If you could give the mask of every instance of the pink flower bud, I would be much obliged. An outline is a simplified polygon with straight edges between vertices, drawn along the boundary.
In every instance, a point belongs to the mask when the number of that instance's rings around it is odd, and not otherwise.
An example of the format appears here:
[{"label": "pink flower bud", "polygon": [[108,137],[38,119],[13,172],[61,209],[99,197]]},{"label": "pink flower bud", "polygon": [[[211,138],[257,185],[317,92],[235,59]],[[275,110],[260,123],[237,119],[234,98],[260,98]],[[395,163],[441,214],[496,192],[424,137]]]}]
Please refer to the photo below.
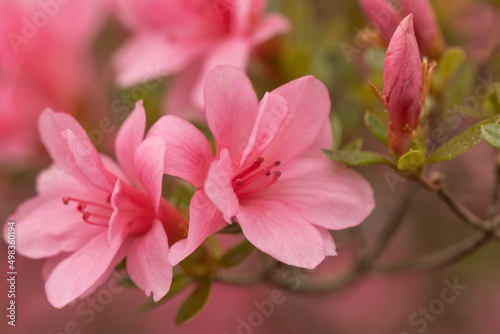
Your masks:
[{"label": "pink flower bud", "polygon": [[400,8],[396,8],[389,0],[358,0],[361,7],[365,14],[379,29],[386,42],[390,41],[401,19],[405,16],[410,14],[414,14],[414,26],[416,37],[422,53],[432,59],[438,59],[443,52],[444,46],[443,38],[439,28],[432,8],[428,0],[399,0]]},{"label": "pink flower bud", "polygon": [[359,4],[367,17],[380,31],[386,41],[390,41],[391,37],[398,26],[401,19],[400,15],[394,7],[389,1],[385,0],[359,0]]},{"label": "pink flower bud", "polygon": [[422,75],[421,60],[413,26],[413,16],[411,13],[402,21],[396,30],[389,44],[384,64],[383,78],[384,80],[384,101],[389,114],[390,122],[388,130],[388,134],[389,144],[392,151],[400,155],[406,153],[410,147],[413,137],[413,133],[420,121],[420,117],[422,106]]},{"label": "pink flower bud", "polygon": [[432,59],[436,59],[439,58],[443,51],[444,47],[443,37],[439,28],[437,22],[433,9],[428,0],[400,0],[403,11],[405,15],[412,13],[414,16],[414,24],[416,37],[422,53]]}]

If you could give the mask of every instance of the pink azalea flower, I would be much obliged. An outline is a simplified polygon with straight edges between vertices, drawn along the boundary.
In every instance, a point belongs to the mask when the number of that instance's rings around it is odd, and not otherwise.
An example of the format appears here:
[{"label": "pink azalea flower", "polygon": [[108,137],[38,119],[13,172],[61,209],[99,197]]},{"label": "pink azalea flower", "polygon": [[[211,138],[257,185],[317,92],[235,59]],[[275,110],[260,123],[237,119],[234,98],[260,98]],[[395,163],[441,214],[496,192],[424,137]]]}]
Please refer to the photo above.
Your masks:
[{"label": "pink azalea flower", "polygon": [[207,79],[205,90],[205,110],[208,124],[215,139],[216,151],[215,157],[206,137],[191,124],[173,115],[164,116],[150,130],[150,135],[161,136],[165,140],[169,157],[165,161],[165,173],[186,179],[198,189],[191,200],[188,237],[172,246],[169,259],[175,265],[198,247],[207,236],[227,226],[234,219],[239,223],[246,238],[262,251],[287,264],[313,269],[325,256],[335,254],[335,244],[328,230],[344,229],[358,224],[370,213],[374,206],[372,190],[368,183],[353,170],[334,163],[321,154],[320,149],[331,146],[332,134],[329,120],[330,102],[326,87],[312,76],[300,78],[266,94],[259,104],[249,80],[242,71],[230,66],[220,66],[213,70]]},{"label": "pink azalea flower", "polygon": [[388,129],[388,135],[389,145],[392,151],[400,155],[406,153],[410,149],[411,143],[414,137],[414,132],[420,121],[422,106],[422,68],[419,50],[413,27],[413,15],[409,14],[401,23],[394,34],[389,44],[384,64],[384,70],[383,74],[384,84],[384,101],[389,114],[390,122]]},{"label": "pink azalea flower", "polygon": [[168,263],[169,244],[183,237],[186,229],[185,222],[180,213],[161,197],[165,144],[160,138],[150,137],[144,140],[145,114],[142,104],[138,103],[136,108],[123,125],[116,139],[116,154],[121,168],[108,157],[98,153],[91,143],[85,131],[71,115],[46,110],[39,118],[39,128],[41,139],[54,161],[53,165],[39,175],[37,182],[37,196],[21,204],[11,218],[17,222],[18,250],[20,254],[34,259],[48,258],[45,271],[49,273],[45,286],[49,302],[56,307],[62,307],[82,295],[90,292],[106,279],[120,261],[127,257],[126,269],[134,283],[148,295],[152,294],[157,301],[169,291],[172,275],[172,266]]},{"label": "pink azalea flower", "polygon": [[178,73],[169,93],[164,102],[164,109],[169,113],[175,113],[185,118],[203,119],[203,90],[205,79],[212,68],[221,64],[230,64],[240,68],[246,67],[251,50],[257,45],[276,35],[289,30],[289,22],[277,14],[264,15],[267,0],[148,0],[144,1],[128,0],[115,0],[120,18],[133,33],[132,38],[117,52],[114,62],[118,75],[119,84],[129,86],[144,82],[153,78]]},{"label": "pink azalea flower", "polygon": [[368,18],[378,27],[386,42],[390,41],[402,18],[410,14],[414,15],[415,34],[422,53],[432,59],[438,59],[442,53],[444,48],[443,38],[440,30],[433,10],[428,0],[399,0],[400,10],[397,10],[390,0],[359,0],[360,5]]},{"label": "pink azalea flower", "polygon": [[91,44],[104,17],[103,2],[95,0],[83,1],[37,1],[33,0],[23,1],[0,0],[0,33],[2,37],[0,44],[0,163],[4,164],[38,162],[37,155],[43,150],[36,134],[36,121],[41,112],[48,107],[74,114],[84,111],[95,112],[106,110],[103,106],[104,97],[96,85],[90,51]]}]

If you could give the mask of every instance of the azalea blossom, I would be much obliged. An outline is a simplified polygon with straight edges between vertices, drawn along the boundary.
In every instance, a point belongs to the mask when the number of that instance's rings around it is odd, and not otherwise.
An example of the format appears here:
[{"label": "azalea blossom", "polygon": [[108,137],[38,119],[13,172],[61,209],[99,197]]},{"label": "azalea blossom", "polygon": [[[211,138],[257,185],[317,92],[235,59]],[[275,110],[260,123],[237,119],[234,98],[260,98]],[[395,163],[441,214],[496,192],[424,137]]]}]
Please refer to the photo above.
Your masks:
[{"label": "azalea blossom", "polygon": [[289,22],[279,14],[264,14],[267,0],[148,0],[144,1],[132,0],[115,0],[117,14],[122,21],[132,32],[132,38],[115,54],[114,63],[118,75],[117,80],[120,85],[129,86],[144,82],[153,78],[178,73],[164,101],[164,110],[168,113],[174,113],[185,118],[203,120],[203,89],[205,80],[210,70],[217,65],[228,64],[242,68],[246,68],[251,50],[256,46],[276,35],[289,31]]},{"label": "azalea blossom", "polygon": [[3,37],[0,41],[0,163],[17,165],[31,163],[35,164],[44,159],[37,159],[43,149],[36,134],[36,122],[41,112],[47,107],[73,114],[85,111],[88,118],[104,112],[104,96],[98,87],[90,52],[91,45],[105,16],[105,4],[99,0],[79,1],[44,1],[28,0],[22,1],[0,0],[0,33]]},{"label": "azalea blossom", "polygon": [[422,100],[422,68],[419,50],[413,27],[413,15],[411,14],[400,23],[389,44],[384,64],[384,70],[383,74],[384,84],[384,88],[383,92],[385,105],[389,114],[390,122],[388,129],[388,137],[389,145],[392,151],[399,155],[406,153],[410,149],[411,143],[415,136],[414,132],[420,122],[423,101]]},{"label": "azalea blossom", "polygon": [[244,72],[231,66],[219,66],[209,74],[205,87],[205,109],[208,125],[214,137],[216,150],[215,156],[206,137],[190,123],[172,115],[162,117],[150,130],[150,134],[164,138],[168,155],[165,161],[165,173],[188,180],[197,189],[191,201],[188,237],[172,246],[169,257],[174,266],[200,245],[207,236],[236,221],[240,226],[246,238],[260,250],[287,264],[313,269],[328,255],[335,255],[335,244],[329,231],[355,226],[365,219],[374,207],[372,190],[368,183],[353,170],[334,163],[323,155],[319,148],[330,148],[332,136],[329,118],[330,102],[326,87],[312,76],[302,77],[266,94],[259,103],[251,84]]},{"label": "azalea blossom", "polygon": [[126,269],[133,282],[149,296],[152,292],[155,302],[168,292],[172,277],[172,266],[168,263],[169,244],[183,238],[186,230],[185,221],[178,211],[161,197],[161,190],[165,144],[160,138],[150,137],[144,140],[145,122],[145,112],[140,102],[119,131],[116,141],[116,154],[119,166],[107,156],[98,154],[84,130],[71,115],[46,110],[39,118],[39,128],[41,139],[55,163],[40,174],[37,180],[37,196],[21,204],[9,219],[17,221],[18,253],[34,259],[46,258],[45,271],[48,275],[45,287],[49,302],[59,309],[78,297],[91,292],[97,286],[105,281],[118,263],[127,257]]},{"label": "azalea blossom", "polygon": [[379,29],[385,41],[389,43],[401,20],[409,14],[414,14],[414,23],[416,38],[423,54],[433,59],[438,59],[441,55],[444,49],[444,45],[443,38],[436,19],[433,9],[428,0],[398,0],[396,3],[400,6],[397,9],[390,0],[359,0],[359,3],[366,15]]}]

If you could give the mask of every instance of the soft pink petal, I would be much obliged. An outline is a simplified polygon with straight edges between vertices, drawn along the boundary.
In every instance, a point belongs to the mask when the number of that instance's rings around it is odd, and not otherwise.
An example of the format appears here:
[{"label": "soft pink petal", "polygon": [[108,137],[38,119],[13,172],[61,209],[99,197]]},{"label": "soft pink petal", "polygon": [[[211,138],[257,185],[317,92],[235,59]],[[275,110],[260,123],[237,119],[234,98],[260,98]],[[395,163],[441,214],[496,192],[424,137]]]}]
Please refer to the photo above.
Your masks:
[{"label": "soft pink petal", "polygon": [[273,91],[272,93],[283,96],[288,102],[288,116],[284,125],[276,135],[272,142],[266,150],[266,157],[273,160],[279,160],[285,163],[289,160],[303,153],[315,142],[328,119],[330,111],[330,101],[328,91],[324,85],[312,76],[306,76],[290,82]]},{"label": "soft pink petal", "polygon": [[162,103],[162,109],[165,114],[172,114],[188,120],[202,123],[206,123],[206,121],[203,107],[197,106],[192,98],[192,93],[200,75],[202,68],[202,60],[193,62],[193,63],[183,71],[174,77],[166,95]]},{"label": "soft pink petal", "polygon": [[142,185],[150,197],[154,207],[155,211],[157,210],[159,205],[162,191],[162,183],[164,171],[165,152],[166,146],[164,141],[158,137],[148,137],[138,148],[135,155],[135,169]]},{"label": "soft pink petal", "polygon": [[142,141],[145,133],[146,120],[146,116],[142,100],[136,102],[135,108],[122,125],[116,136],[115,145],[115,152],[117,160],[125,173],[137,186],[141,186],[134,165],[135,151]]},{"label": "soft pink petal", "polygon": [[288,115],[288,105],[286,100],[282,96],[270,93],[266,93],[260,103],[256,122],[247,145],[241,156],[239,167],[246,163],[252,163],[257,156],[266,149],[283,125]]},{"label": "soft pink petal", "polygon": [[49,301],[54,307],[61,308],[77,298],[87,291],[106,272],[122,244],[125,236],[108,246],[106,240],[106,233],[101,233],[76,252],[59,263],[51,273],[45,285],[45,290]]},{"label": "soft pink petal", "polygon": [[323,243],[323,238],[318,229],[311,225],[309,221],[303,218],[302,214],[307,215],[307,212],[300,212],[300,214],[280,201],[266,200],[255,199],[257,200],[247,200],[244,205],[241,205],[237,218],[245,236],[254,246],[278,260],[289,265],[311,269],[315,268],[325,257],[325,247]]},{"label": "soft pink petal", "polygon": [[321,235],[323,239],[323,241],[325,248],[326,256],[335,256],[337,255],[335,242],[329,230],[319,227],[317,227],[317,228]]},{"label": "soft pink petal", "polygon": [[50,109],[46,109],[40,116],[38,122],[38,127],[41,140],[55,164],[68,173],[74,176],[83,184],[89,184],[89,180],[84,176],[76,166],[72,158],[72,154],[69,150],[67,140],[60,134],[64,131],[71,130],[74,135],[86,148],[92,160],[99,160],[99,155],[88,137],[86,132],[74,118],[73,116],[63,113],[55,113]]},{"label": "soft pink petal", "polygon": [[75,189],[79,189],[84,188],[86,184],[82,185],[77,178],[67,172],[56,164],[53,164],[38,174],[36,182],[36,189],[38,194],[43,194],[58,191],[62,193],[66,191],[69,193]]},{"label": "soft pink petal", "polygon": [[[256,196],[263,200],[272,200],[284,202],[297,214],[304,213],[312,224],[333,230],[342,229],[358,225],[370,214],[374,207],[373,191],[367,181],[354,170],[326,159],[305,158],[294,160],[290,165],[282,168],[282,175],[275,184],[255,195],[249,195],[249,197]],[[240,200],[242,205],[246,204],[244,200]]]},{"label": "soft pink petal", "polygon": [[111,193],[114,187],[117,177],[105,169],[98,154],[94,155],[95,149],[93,146],[89,147],[85,141],[81,141],[71,130],[65,130],[60,134],[67,139],[69,152],[72,156],[75,166],[88,180],[93,185],[98,188]]},{"label": "soft pink petal", "polygon": [[206,47],[206,43],[202,39],[196,43],[189,43],[181,40],[171,41],[165,33],[154,33],[149,31],[146,33],[141,33],[131,38],[115,55],[113,61],[118,74],[117,82],[122,86],[130,86],[145,83],[152,79],[171,74],[182,69],[194,59]]},{"label": "soft pink petal", "polygon": [[200,190],[195,193],[191,201],[190,208],[190,216],[188,237],[176,243],[170,248],[169,261],[172,265],[176,265],[192,253],[207,237],[223,228],[227,225],[224,220],[220,212],[205,195],[203,191]]},{"label": "soft pink petal", "polygon": [[175,116],[164,116],[157,121],[151,128],[147,136],[149,138],[154,136],[162,138],[166,145],[167,154],[165,155],[164,166],[166,174],[182,178],[189,182],[198,188],[202,188],[207,174],[210,163],[213,159],[212,149],[206,137],[194,126],[190,123]]},{"label": "soft pink petal", "polygon": [[85,223],[82,218],[82,213],[78,211],[75,204],[71,203],[64,205],[62,200],[63,196],[69,195],[79,198],[88,198],[95,200],[99,198],[100,194],[91,194],[73,190],[72,192],[50,193],[40,195],[21,204],[10,218],[17,222],[17,240],[18,252],[25,256],[36,259],[53,256],[62,252],[69,252],[77,250],[85,244],[98,233],[106,231],[103,228]]},{"label": "soft pink petal", "polygon": [[205,109],[208,124],[214,136],[217,152],[218,154],[222,148],[227,148],[233,159],[237,157],[244,147],[246,146],[257,116],[258,104],[256,95],[248,78],[244,72],[231,66],[220,66],[213,70],[208,77],[205,88]]},{"label": "soft pink petal", "polygon": [[264,18],[255,29],[252,36],[252,41],[255,46],[262,43],[277,35],[287,33],[291,30],[291,25],[289,21],[283,16],[279,14],[271,14]]},{"label": "soft pink petal", "polygon": [[148,296],[152,293],[154,301],[158,301],[169,291],[173,273],[171,265],[168,260],[169,253],[167,236],[160,221],[155,219],[150,230],[145,234],[136,238],[132,242],[129,248],[127,259],[127,272],[136,285]]},{"label": "soft pink petal", "polygon": [[144,233],[148,231],[155,216],[155,210],[150,198],[146,194],[124,182],[118,179],[111,196],[111,201],[114,211],[111,216],[108,228],[108,243],[112,243],[115,238],[120,236],[125,229],[128,233]]},{"label": "soft pink petal", "polygon": [[223,215],[226,222],[231,223],[231,218],[237,214],[239,206],[239,201],[232,187],[232,179],[235,174],[235,167],[227,149],[221,149],[219,160],[212,162],[204,186],[204,191],[206,195],[219,210]]},{"label": "soft pink petal", "polygon": [[[204,105],[204,91],[209,73],[216,67],[222,65],[229,65],[243,70],[246,68],[251,48],[251,43],[250,39],[244,36],[231,36],[231,38],[224,40],[212,48],[208,54],[204,57],[203,62],[202,70],[191,93],[191,99],[196,107],[202,110]],[[245,99],[250,98],[250,93],[247,97],[243,96],[241,97]],[[242,95],[247,91],[242,91]]]},{"label": "soft pink petal", "polygon": [[401,19],[401,17],[392,4],[390,0],[358,0],[361,7],[365,14],[372,24],[374,24],[381,32],[386,42],[389,42]]}]

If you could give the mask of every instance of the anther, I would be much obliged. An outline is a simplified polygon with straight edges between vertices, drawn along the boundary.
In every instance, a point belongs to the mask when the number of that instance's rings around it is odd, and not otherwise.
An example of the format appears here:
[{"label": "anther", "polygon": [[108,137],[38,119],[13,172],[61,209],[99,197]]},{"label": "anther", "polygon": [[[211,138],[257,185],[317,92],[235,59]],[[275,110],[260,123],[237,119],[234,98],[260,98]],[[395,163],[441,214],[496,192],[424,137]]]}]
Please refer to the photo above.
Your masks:
[{"label": "anther", "polygon": [[241,179],[245,176],[249,174],[254,171],[260,167],[264,160],[264,158],[260,157],[255,161],[253,162],[251,166],[250,166],[246,169],[240,173],[235,176],[232,181],[236,181],[237,179]]}]

